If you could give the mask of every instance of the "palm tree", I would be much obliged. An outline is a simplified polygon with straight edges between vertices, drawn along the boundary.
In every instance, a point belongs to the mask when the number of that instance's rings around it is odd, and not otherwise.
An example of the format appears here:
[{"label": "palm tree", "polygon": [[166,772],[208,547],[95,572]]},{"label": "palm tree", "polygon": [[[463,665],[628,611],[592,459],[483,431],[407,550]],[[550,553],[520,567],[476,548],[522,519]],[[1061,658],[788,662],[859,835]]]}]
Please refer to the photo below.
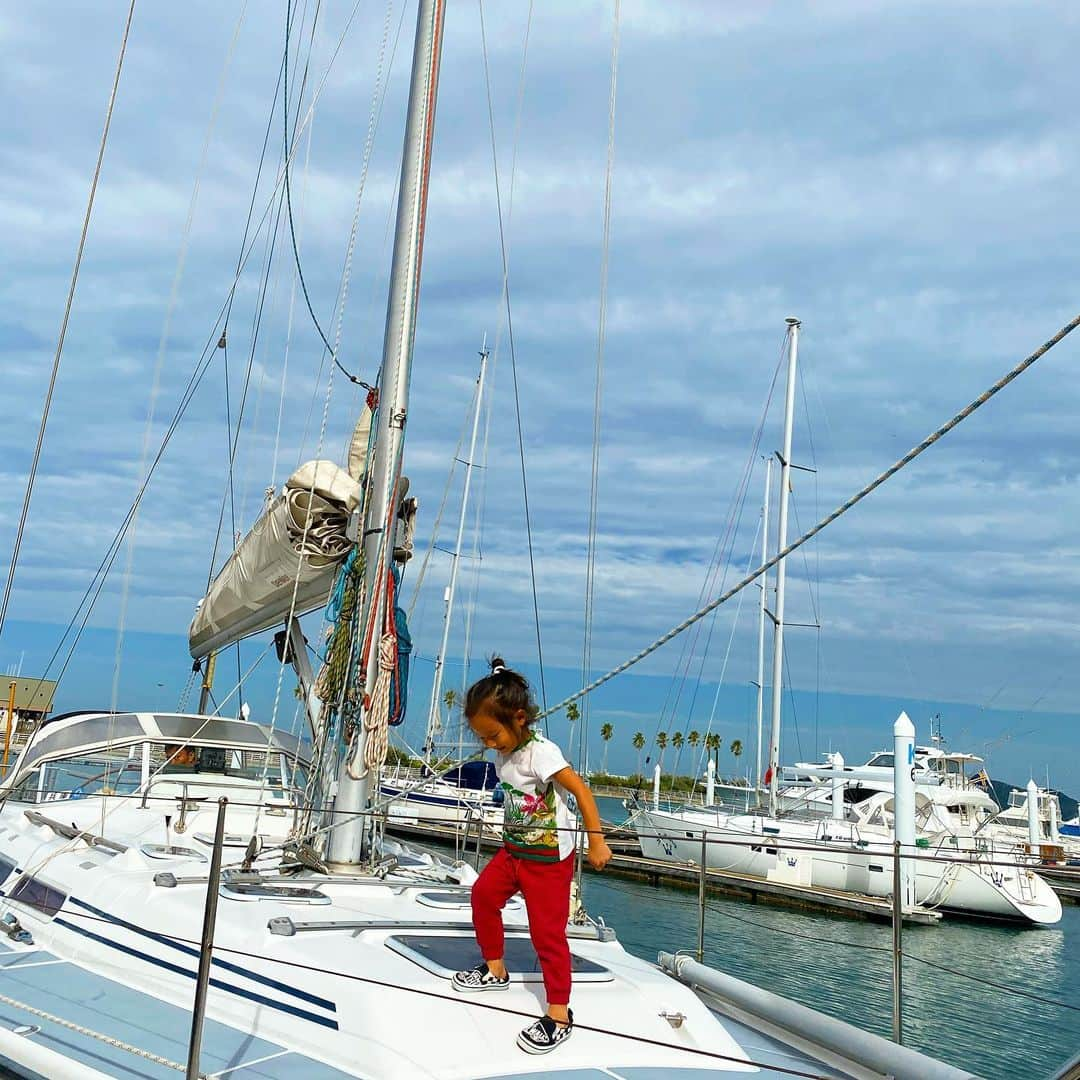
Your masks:
[{"label": "palm tree", "polygon": [[658,763],[662,769],[663,753],[667,746],[668,738],[666,732],[659,732],[656,736],[656,744],[660,752]]},{"label": "palm tree", "polygon": [[716,769],[718,770],[718,755],[722,740],[720,736],[716,734],[709,734],[706,740],[706,750],[713,754]]},{"label": "palm tree", "polygon": [[447,710],[448,716],[448,727],[453,718],[454,711],[458,703],[458,696],[455,689],[447,689],[443,696],[443,702]]},{"label": "palm tree", "polygon": [[641,776],[641,754],[646,742],[644,734],[639,731],[633,735],[632,744],[637,752],[637,759],[636,774]]},{"label": "palm tree", "polygon": [[606,759],[608,748],[608,744],[614,734],[614,726],[610,723],[604,723],[601,727],[600,734],[604,744],[603,749],[601,772],[606,775],[607,771],[606,764]]},{"label": "palm tree", "polygon": [[700,742],[701,736],[697,730],[691,730],[687,736],[687,742],[690,747],[696,749]]},{"label": "palm tree", "polygon": [[577,702],[571,702],[567,707],[566,714],[567,720],[572,723],[580,718],[580,711],[576,703]]},{"label": "palm tree", "polygon": [[729,749],[735,759],[736,765],[736,770],[738,775],[738,761],[743,751],[743,745],[741,739],[736,739],[731,742]]},{"label": "palm tree", "polygon": [[677,751],[676,760],[672,776],[672,791],[674,788],[675,780],[678,774],[679,760],[681,756],[681,751],[685,740],[682,732],[676,732],[672,737],[672,745]]}]

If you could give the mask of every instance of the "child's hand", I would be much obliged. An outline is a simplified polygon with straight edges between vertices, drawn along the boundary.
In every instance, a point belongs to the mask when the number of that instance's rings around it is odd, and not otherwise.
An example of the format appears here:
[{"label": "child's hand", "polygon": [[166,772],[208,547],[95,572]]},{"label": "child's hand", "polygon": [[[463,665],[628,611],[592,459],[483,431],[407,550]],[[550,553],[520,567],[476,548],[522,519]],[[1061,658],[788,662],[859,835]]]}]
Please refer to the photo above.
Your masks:
[{"label": "child's hand", "polygon": [[611,850],[601,835],[590,835],[587,856],[590,866],[597,870],[602,870],[612,858]]}]

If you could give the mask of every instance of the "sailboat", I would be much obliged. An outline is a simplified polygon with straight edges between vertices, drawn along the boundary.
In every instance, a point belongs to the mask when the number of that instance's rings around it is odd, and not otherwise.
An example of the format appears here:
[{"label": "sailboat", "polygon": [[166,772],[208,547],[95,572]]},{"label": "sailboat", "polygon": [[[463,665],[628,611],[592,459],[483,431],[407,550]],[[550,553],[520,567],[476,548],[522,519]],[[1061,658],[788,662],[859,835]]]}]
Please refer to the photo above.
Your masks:
[{"label": "sailboat", "polygon": [[[893,782],[881,783],[881,767],[873,763],[865,775],[843,767],[842,760],[812,771],[815,778],[829,782],[832,810],[826,819],[808,811],[802,792],[786,799],[797,811],[782,815],[779,753],[784,638],[785,558],[776,567],[771,716],[766,772],[767,806],[742,813],[719,806],[687,808],[638,807],[629,819],[646,857],[673,862],[701,861],[703,837],[707,844],[705,859],[711,868],[802,886],[846,891],[880,897],[892,896],[899,883],[894,882],[892,850],[902,828]],[[908,902],[983,917],[1051,926],[1061,919],[1061,903],[1050,885],[1035,872],[1036,862],[1013,843],[997,843],[977,833],[979,826],[997,812],[997,804],[973,784],[939,786],[935,775],[930,783],[916,784],[914,811],[924,851],[916,861]],[[787,319],[788,356],[780,484],[777,551],[786,549],[799,319]],[[879,786],[878,792],[850,807],[844,804],[843,791],[848,781],[860,779]],[[913,784],[916,780],[916,753],[912,726],[909,762]],[[889,755],[889,771],[895,774],[896,759]]]},{"label": "sailboat", "polygon": [[[402,509],[401,467],[445,3],[419,0],[379,400],[372,414],[372,446],[357,490],[331,471],[316,467],[293,487],[314,496],[322,478],[345,490],[341,508],[308,502],[345,521],[356,555],[310,554],[302,540],[312,530],[295,498],[282,504],[302,517],[283,524],[300,572],[254,605],[234,565],[218,577],[228,588],[209,596],[189,640],[197,656],[280,618],[280,649],[297,669],[311,727],[312,743],[247,717],[138,712],[68,714],[40,727],[0,788],[0,964],[4,969],[0,1062],[17,1076],[70,1080],[187,1076],[299,1079],[535,1078],[536,1067],[517,1047],[513,1034],[537,1012],[539,977],[520,900],[506,909],[511,987],[493,1004],[453,992],[450,977],[478,956],[468,915],[472,868],[412,850],[381,835],[378,779],[395,692],[395,531]],[[559,1049],[556,1071],[569,1078],[640,1080],[746,1074],[962,1080],[968,1074],[724,975],[685,955],[662,953],[654,965],[627,953],[611,928],[583,913],[568,928],[574,959],[576,1035]],[[295,616],[339,574],[354,621],[339,619],[329,661],[341,650],[361,685],[323,698],[312,680]],[[106,782],[73,794],[66,766],[97,757],[112,771]],[[223,617],[214,600],[224,593],[234,611]]]},{"label": "sailboat", "polygon": [[[388,827],[407,825],[448,825],[461,828],[467,837],[473,830],[495,834],[501,827],[503,819],[502,801],[493,764],[482,760],[459,761],[452,758],[451,767],[438,770],[444,726],[441,710],[443,703],[442,690],[466,523],[473,470],[476,465],[477,444],[484,400],[484,391],[490,354],[485,343],[481,353],[471,420],[471,434],[467,453],[460,510],[448,582],[444,596],[441,642],[436,655],[423,749],[424,759],[420,769],[399,765],[380,778],[380,792],[387,804]],[[456,748],[458,760],[463,757],[462,726],[465,720],[460,716],[458,746],[447,748],[451,754]]]}]

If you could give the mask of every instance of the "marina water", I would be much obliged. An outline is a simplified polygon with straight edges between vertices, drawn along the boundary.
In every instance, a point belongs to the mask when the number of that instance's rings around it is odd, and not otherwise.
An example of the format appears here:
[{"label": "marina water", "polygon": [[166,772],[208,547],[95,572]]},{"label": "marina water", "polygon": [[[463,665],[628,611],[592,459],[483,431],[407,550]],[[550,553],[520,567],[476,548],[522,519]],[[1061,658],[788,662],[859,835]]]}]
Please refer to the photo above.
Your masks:
[{"label": "marina water", "polygon": [[[903,1019],[906,1044],[992,1080],[1044,1080],[1080,1049],[1080,907],[1065,906],[1061,922],[1052,928],[1026,928],[947,917],[937,926],[904,926]],[[730,974],[889,1038],[892,1024],[892,931],[888,925],[711,896],[706,897],[704,962]],[[628,951],[654,961],[659,950],[692,949],[696,947],[699,914],[696,890],[653,885],[608,874],[587,873],[584,878],[583,897],[590,916],[604,916]],[[616,800],[600,799],[605,820],[621,820]]]}]

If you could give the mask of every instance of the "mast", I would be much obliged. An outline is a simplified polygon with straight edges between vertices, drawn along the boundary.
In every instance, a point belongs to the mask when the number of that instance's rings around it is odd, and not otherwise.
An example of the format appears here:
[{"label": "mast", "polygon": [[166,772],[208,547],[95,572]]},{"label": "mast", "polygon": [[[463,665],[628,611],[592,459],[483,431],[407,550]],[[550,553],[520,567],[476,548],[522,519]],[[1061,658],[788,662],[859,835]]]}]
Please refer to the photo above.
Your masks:
[{"label": "mast", "polygon": [[[776,816],[779,761],[779,742],[782,698],[783,647],[786,559],[781,559],[776,566],[776,608],[774,616],[774,644],[773,655],[771,728],[769,746],[769,814]],[[788,318],[788,364],[782,451],[780,455],[781,468],[780,483],[777,552],[787,547],[788,502],[790,489],[791,455],[799,328],[801,324],[797,318]]]},{"label": "mast", "polygon": [[[365,575],[365,611],[362,626],[382,627],[386,608],[386,581],[392,562],[403,437],[408,408],[409,383],[415,331],[439,71],[446,0],[419,0],[407,119],[403,149],[395,237],[379,383],[380,400],[375,418],[376,436],[362,535]],[[358,864],[366,852],[369,823],[362,813],[367,807],[375,778],[367,771],[357,780],[349,773],[348,753],[341,760],[328,853],[332,863]],[[365,698],[371,693],[378,671],[379,633],[373,633],[361,666],[366,673]],[[356,761],[363,754],[366,729],[361,725]]]},{"label": "mast", "polygon": [[[765,627],[767,610],[768,572],[759,579],[760,598],[758,640],[757,695],[756,707],[757,729],[756,760],[756,787],[759,792],[758,801],[760,804],[760,791],[762,784],[763,715],[764,709],[764,665]],[[766,458],[766,473],[762,515],[762,531],[761,560],[764,565],[768,560],[768,535],[772,458]]]},{"label": "mast", "polygon": [[443,632],[440,648],[435,660],[433,685],[425,744],[427,758],[431,759],[434,741],[440,728],[439,706],[443,672],[451,625],[451,617],[466,519],[472,471],[474,464],[486,369],[489,353],[485,343],[480,353],[480,367],[477,383],[475,407],[463,488],[459,520],[448,585],[445,596]]}]

